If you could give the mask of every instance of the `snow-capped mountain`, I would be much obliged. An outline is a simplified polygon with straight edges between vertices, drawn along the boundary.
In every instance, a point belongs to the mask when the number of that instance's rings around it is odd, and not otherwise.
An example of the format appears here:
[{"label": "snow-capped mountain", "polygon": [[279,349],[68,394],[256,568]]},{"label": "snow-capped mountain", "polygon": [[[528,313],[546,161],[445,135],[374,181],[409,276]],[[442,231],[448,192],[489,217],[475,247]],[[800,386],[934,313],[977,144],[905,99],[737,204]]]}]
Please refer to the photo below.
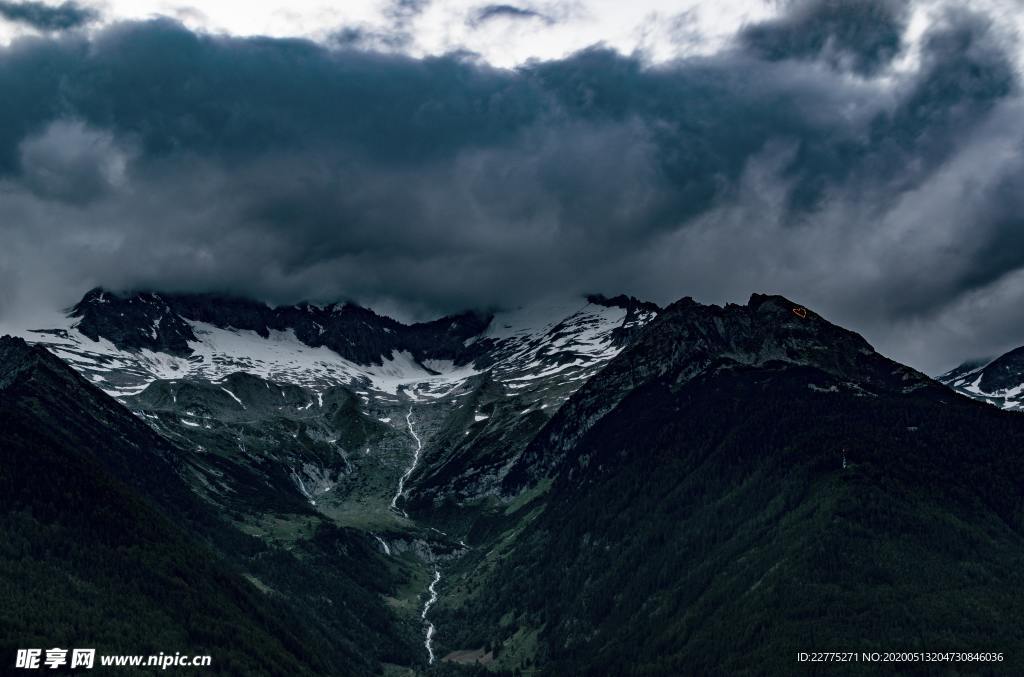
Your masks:
[{"label": "snow-capped mountain", "polygon": [[[488,314],[464,313],[424,323],[405,324],[352,304],[320,306],[305,304],[273,308],[251,300],[213,296],[150,293],[118,294],[98,289],[90,292],[68,312],[60,325],[20,332],[28,341],[42,344],[98,387],[117,398],[161,434],[188,450],[194,487],[211,501],[244,513],[299,501],[344,522],[352,515],[384,525],[394,524],[394,484],[404,473],[403,490],[436,474],[430,469],[453,453],[460,454],[460,471],[473,477],[459,489],[462,499],[491,493],[521,446],[584,383],[618,353],[658,312],[658,306],[626,297],[590,296]],[[431,452],[422,464],[410,469],[408,453],[414,434],[412,415]],[[443,486],[437,495],[452,496],[451,486]]]},{"label": "snow-capped mountain", "polygon": [[563,400],[622,348],[630,335],[657,315],[657,306],[621,296],[612,299],[596,296],[490,314],[466,313],[424,323],[404,324],[353,304],[318,306],[307,304],[274,308],[251,300],[203,295],[143,293],[121,295],[98,289],[89,292],[68,314],[64,325],[22,331],[28,341],[42,343],[115,398],[137,395],[154,381],[193,379],[215,382],[241,371],[273,381],[318,389],[339,385],[353,386],[373,398],[392,400],[442,396],[467,379],[486,372],[512,392],[552,401]]},{"label": "snow-capped mountain", "polygon": [[994,359],[976,360],[967,362],[937,377],[937,380],[970,397],[984,401],[1007,410],[1024,410],[1024,347],[1019,347]]}]

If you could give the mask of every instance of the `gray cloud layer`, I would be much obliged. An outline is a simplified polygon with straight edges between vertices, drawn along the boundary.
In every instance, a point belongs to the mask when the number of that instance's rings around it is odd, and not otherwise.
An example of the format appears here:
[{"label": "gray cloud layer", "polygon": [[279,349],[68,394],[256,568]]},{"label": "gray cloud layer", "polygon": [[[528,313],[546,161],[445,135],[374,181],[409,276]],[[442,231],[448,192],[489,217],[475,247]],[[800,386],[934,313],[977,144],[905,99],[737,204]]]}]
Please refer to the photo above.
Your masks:
[{"label": "gray cloud layer", "polygon": [[[715,55],[660,65],[598,47],[558,60],[499,71],[466,54],[420,59],[359,49],[353,39],[326,47],[303,41],[200,35],[168,21],[117,24],[90,38],[74,35],[20,41],[0,52],[0,89],[13,104],[0,108],[0,254],[0,318],[46,295],[67,303],[91,285],[237,292],[277,302],[347,298],[425,313],[528,301],[551,291],[631,293],[663,302],[688,294],[707,301],[740,300],[752,291],[784,292],[861,331],[895,357],[931,371],[964,357],[1024,343],[1021,205],[1024,126],[1017,74],[988,18],[951,12],[929,29],[915,70],[894,72],[890,62],[903,51],[907,13],[894,2],[796,2],[786,17],[742,30],[734,44]],[[396,17],[423,4],[396,2]]]}]

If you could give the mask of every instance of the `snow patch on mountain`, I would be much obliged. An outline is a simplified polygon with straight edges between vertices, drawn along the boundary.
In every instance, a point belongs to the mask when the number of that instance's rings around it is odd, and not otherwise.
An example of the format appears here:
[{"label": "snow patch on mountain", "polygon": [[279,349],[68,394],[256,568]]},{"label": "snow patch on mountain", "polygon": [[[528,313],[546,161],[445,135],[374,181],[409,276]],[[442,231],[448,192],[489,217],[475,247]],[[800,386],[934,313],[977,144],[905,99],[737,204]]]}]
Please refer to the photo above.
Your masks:
[{"label": "snow patch on mountain", "polygon": [[1024,364],[1021,359],[1023,350],[1019,348],[994,359],[968,362],[937,377],[938,381],[969,397],[988,403],[1006,410],[1024,411]]},{"label": "snow patch on mountain", "polygon": [[[186,342],[191,355],[175,355],[146,348],[122,350],[101,335],[96,341],[79,331],[77,317],[60,317],[46,329],[14,331],[31,342],[42,343],[109,394],[121,398],[138,394],[154,381],[197,379],[219,384],[232,373],[245,372],[278,383],[287,383],[307,387],[319,393],[330,386],[345,385],[358,390],[363,399],[393,404],[463,396],[465,382],[485,372],[498,384],[525,399],[525,404],[557,405],[622,349],[616,333],[654,318],[655,312],[646,308],[634,313],[617,304],[570,299],[496,313],[486,329],[466,343],[477,343],[477,358],[461,366],[451,359],[426,359],[420,362],[408,350],[395,350],[381,357],[380,364],[359,364],[326,347],[312,347],[297,337],[294,329],[271,329],[262,335],[256,331],[219,326],[198,320],[181,320],[182,327],[195,337]],[[143,331],[152,330],[148,320]]]}]

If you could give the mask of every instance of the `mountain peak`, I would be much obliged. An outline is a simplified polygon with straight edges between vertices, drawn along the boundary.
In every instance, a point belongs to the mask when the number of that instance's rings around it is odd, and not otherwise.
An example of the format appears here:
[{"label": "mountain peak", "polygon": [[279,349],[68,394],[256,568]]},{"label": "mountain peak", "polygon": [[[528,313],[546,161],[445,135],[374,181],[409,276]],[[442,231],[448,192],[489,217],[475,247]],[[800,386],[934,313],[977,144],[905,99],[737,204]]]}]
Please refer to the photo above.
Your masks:
[{"label": "mountain peak", "polygon": [[784,372],[813,391],[852,393],[859,396],[900,395],[930,387],[934,384],[927,376],[878,354],[861,335],[832,324],[814,312],[782,296],[754,294],[747,305],[704,305],[687,296],[673,303],[640,331],[634,340],[597,375],[577,391],[554,416],[561,424],[542,434],[524,452],[517,468],[513,469],[504,488],[513,491],[548,474],[560,461],[562,452],[583,435],[592,423],[617,406],[628,394],[647,383],[664,380],[677,389],[706,378],[712,380],[732,372],[759,370],[771,378]]},{"label": "mountain peak", "polygon": [[73,369],[61,359],[55,355],[42,344],[28,342],[22,337],[10,335],[1,335],[0,340],[0,370],[14,368],[28,364],[35,364],[42,361],[51,366],[74,373]]},{"label": "mountain peak", "polygon": [[4,360],[6,354],[14,355],[18,353],[31,351],[32,347],[22,338],[9,335],[0,336],[0,361]]},{"label": "mountain peak", "polygon": [[736,364],[755,367],[773,363],[810,366],[851,381],[885,381],[896,374],[901,388],[905,379],[921,380],[927,377],[881,357],[861,335],[828,322],[818,314],[796,302],[779,295],[753,294],[746,305],[729,304],[725,306],[704,305],[687,298],[673,304],[649,328],[631,350],[642,350],[646,343],[654,351],[664,351],[664,340],[669,337],[678,347],[673,351],[678,360],[696,366]]},{"label": "mountain peak", "polygon": [[587,302],[597,305],[608,307],[616,307],[624,309],[628,311],[633,308],[637,308],[656,313],[661,310],[660,306],[652,302],[641,300],[635,297],[622,294],[617,295],[613,297],[608,297],[602,294],[589,294],[585,296]]},{"label": "mountain peak", "polygon": [[23,338],[6,335],[0,338],[0,389],[4,389],[16,381],[19,375],[35,371],[41,365],[45,365],[52,369],[71,372],[69,368],[60,360],[43,347],[39,345],[30,345]]},{"label": "mountain peak", "polygon": [[188,342],[197,340],[190,325],[170,307],[166,299],[159,294],[151,292],[140,292],[123,295],[96,287],[87,293],[80,302],[71,309],[69,316],[78,319],[77,329],[95,342],[105,337],[121,349],[141,350],[146,349],[178,356],[189,356],[192,352]]},{"label": "mountain peak", "polygon": [[272,307],[263,302],[235,296],[214,294],[162,293],[143,291],[122,294],[96,287],[71,309],[69,316],[76,319],[79,332],[93,341],[107,339],[119,350],[138,351],[146,350],[185,358],[193,354],[193,344],[199,340],[194,323],[201,323],[225,330],[254,332],[262,338],[269,338],[272,332],[292,332],[299,341],[313,348],[325,347],[358,364],[380,364],[398,351],[409,351],[417,359],[457,359],[467,339],[482,332],[490,319],[473,314],[466,314],[415,325],[407,325],[350,302],[320,306],[304,302],[296,305]]},{"label": "mountain peak", "polygon": [[34,352],[41,349],[31,346],[21,338],[5,335],[0,338],[0,382],[13,370],[21,368],[26,362],[32,358]]},{"label": "mountain peak", "polygon": [[782,295],[753,293],[748,300],[747,307],[757,310],[787,311],[791,312],[796,309],[806,309]]}]

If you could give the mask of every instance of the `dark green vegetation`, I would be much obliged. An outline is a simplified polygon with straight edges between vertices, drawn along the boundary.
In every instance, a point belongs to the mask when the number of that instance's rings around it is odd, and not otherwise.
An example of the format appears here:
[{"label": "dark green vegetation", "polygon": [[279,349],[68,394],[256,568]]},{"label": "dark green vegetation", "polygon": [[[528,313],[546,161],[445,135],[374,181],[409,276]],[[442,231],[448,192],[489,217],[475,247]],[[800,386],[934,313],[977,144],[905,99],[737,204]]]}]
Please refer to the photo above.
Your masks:
[{"label": "dark green vegetation", "polygon": [[317,522],[310,538],[297,541],[289,551],[245,535],[226,524],[210,506],[196,497],[179,476],[182,453],[120,405],[90,385],[47,351],[8,337],[0,340],[0,572],[0,655],[13,662],[15,648],[93,647],[100,653],[210,653],[214,660],[212,674],[279,675],[304,674],[375,674],[383,661],[409,663],[418,661],[415,632],[400,627],[380,598],[398,584],[392,568],[383,565],[369,537]]},{"label": "dark green vegetation", "polygon": [[[697,674],[800,674],[815,668],[795,664],[797,651],[1003,651],[1003,664],[933,667],[932,674],[1006,674],[1024,671],[1024,462],[1024,420],[960,396],[866,349],[863,340],[812,315],[801,321],[784,299],[756,297],[748,307],[709,308],[684,302],[670,308],[563,408],[522,458],[528,466],[510,476],[510,485],[551,467],[552,489],[515,516],[489,520],[514,541],[500,544],[497,554],[479,547],[454,568],[435,616],[442,650],[485,647],[497,654],[497,665],[549,674],[636,675]],[[821,674],[876,674],[880,666],[854,665]],[[622,390],[623,373],[636,379]]]}]

